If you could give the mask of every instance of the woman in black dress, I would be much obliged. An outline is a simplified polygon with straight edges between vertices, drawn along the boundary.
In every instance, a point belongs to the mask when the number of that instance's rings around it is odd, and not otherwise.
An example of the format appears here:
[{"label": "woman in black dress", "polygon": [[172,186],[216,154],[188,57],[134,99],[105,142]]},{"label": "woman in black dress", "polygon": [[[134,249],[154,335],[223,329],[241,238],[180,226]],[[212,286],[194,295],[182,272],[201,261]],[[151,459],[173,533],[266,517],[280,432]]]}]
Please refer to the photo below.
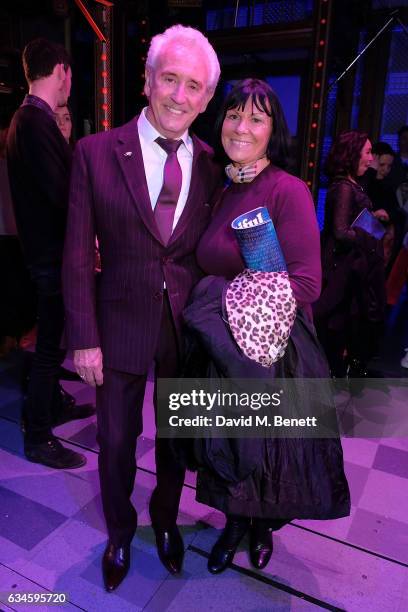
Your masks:
[{"label": "woman in black dress", "polygon": [[[374,354],[384,319],[385,299],[384,261],[382,242],[362,229],[351,225],[363,209],[373,210],[372,202],[357,181],[367,170],[373,160],[371,144],[366,133],[355,131],[341,133],[336,139],[328,156],[327,173],[331,180],[326,199],[326,214],[322,238],[322,257],[323,281],[321,297],[313,306],[314,318],[319,338],[325,349],[333,376],[365,376],[368,361]],[[383,210],[373,211],[374,216],[381,218]]]},{"label": "woman in black dress", "polygon": [[[281,104],[268,84],[257,79],[246,79],[237,83],[227,97],[218,117],[219,139],[229,163],[225,170],[230,181],[214,208],[212,219],[198,246],[197,261],[207,275],[194,289],[190,305],[184,311],[185,322],[198,342],[197,365],[193,355],[188,362],[191,371],[185,376],[195,378],[199,367],[204,363],[204,378],[249,378],[267,380],[275,378],[328,378],[328,368],[311,321],[311,304],[319,296],[321,278],[319,234],[314,206],[310,192],[304,183],[284,170],[287,162],[289,134]],[[211,573],[220,573],[231,563],[240,540],[249,531],[250,562],[259,570],[266,566],[272,554],[272,533],[293,519],[332,519],[348,515],[350,508],[349,492],[343,469],[342,448],[337,436],[330,439],[277,439],[273,437],[257,440],[251,445],[250,440],[224,447],[212,448],[210,458],[204,441],[202,451],[198,453],[197,500],[221,511],[226,515],[226,526],[209,555],[208,568]],[[272,366],[264,367],[246,353],[237,348],[231,333],[233,317],[223,314],[225,296],[246,267],[231,224],[235,217],[252,210],[257,206],[264,206],[272,219],[284,260],[297,315],[284,356],[275,359]],[[253,334],[255,348],[259,348],[268,318],[266,314],[258,317],[252,312],[255,328],[259,319],[260,335]],[[279,294],[273,293],[269,307],[279,302]],[[224,461],[230,447],[234,461]],[[254,308],[259,302],[252,296],[248,303]],[[271,350],[273,346],[269,339],[264,344]],[[259,285],[252,288],[258,294]],[[264,244],[261,248],[272,248]]]}]

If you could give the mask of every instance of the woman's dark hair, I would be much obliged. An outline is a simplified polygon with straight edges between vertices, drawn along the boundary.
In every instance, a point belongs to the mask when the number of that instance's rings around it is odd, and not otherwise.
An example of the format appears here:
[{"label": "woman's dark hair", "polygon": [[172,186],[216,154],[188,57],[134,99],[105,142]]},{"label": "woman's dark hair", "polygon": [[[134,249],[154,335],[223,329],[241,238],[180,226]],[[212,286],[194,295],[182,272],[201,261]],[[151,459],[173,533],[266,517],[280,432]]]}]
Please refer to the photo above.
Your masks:
[{"label": "woman's dark hair", "polygon": [[228,94],[217,117],[215,125],[215,146],[218,157],[224,161],[228,159],[222,147],[221,138],[222,126],[227,112],[231,109],[243,109],[249,97],[257,109],[265,113],[272,118],[272,133],[268,144],[266,153],[269,160],[275,165],[283,169],[287,168],[290,163],[289,151],[290,147],[290,135],[287,124],[281,104],[276,94],[266,82],[259,79],[248,78],[238,82]]},{"label": "woman's dark hair", "polygon": [[349,176],[356,178],[362,150],[368,139],[368,134],[357,130],[343,132],[338,135],[331,148],[327,158],[325,169],[327,175],[331,178],[338,176]]},{"label": "woman's dark hair", "polygon": [[66,106],[67,109],[71,119],[71,134],[70,138],[69,143],[72,148],[74,148],[76,142],[74,132],[75,132],[74,119],[72,109],[69,103],[67,102],[65,106]]},{"label": "woman's dark hair", "polygon": [[385,155],[390,155],[394,157],[396,155],[394,151],[390,145],[388,143],[384,142],[376,142],[372,147],[372,153],[378,155],[378,156]]}]

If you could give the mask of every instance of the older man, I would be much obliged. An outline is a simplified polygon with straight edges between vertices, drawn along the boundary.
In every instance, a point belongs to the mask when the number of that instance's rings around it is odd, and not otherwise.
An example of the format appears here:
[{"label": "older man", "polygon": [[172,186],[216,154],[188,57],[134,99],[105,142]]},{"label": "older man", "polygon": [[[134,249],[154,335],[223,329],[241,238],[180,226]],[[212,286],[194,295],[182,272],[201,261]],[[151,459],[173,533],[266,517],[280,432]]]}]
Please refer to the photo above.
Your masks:
[{"label": "older man", "polygon": [[[130,543],[137,527],[137,514],[130,501],[136,470],[135,453],[137,436],[142,432],[142,405],[149,366],[155,361],[155,378],[178,376],[180,356],[181,313],[193,285],[200,276],[194,253],[197,242],[209,219],[211,197],[219,179],[219,173],[212,160],[212,151],[188,130],[195,118],[204,111],[214,92],[220,72],[217,56],[208,41],[199,31],[181,26],[174,26],[152,39],[147,60],[145,90],[149,103],[140,115],[122,127],[80,140],[75,151],[64,262],[64,292],[66,309],[68,346],[73,349],[77,371],[88,383],[97,387],[98,440],[100,445],[99,470],[103,505],[109,537],[102,564],[106,590],[113,591],[127,574],[130,560]],[[184,553],[183,543],[176,523],[185,470],[174,461],[166,439],[156,439],[157,483],[149,507],[160,559],[172,574],[180,572]],[[95,235],[97,231],[102,264],[100,284],[96,292],[93,269]]]}]

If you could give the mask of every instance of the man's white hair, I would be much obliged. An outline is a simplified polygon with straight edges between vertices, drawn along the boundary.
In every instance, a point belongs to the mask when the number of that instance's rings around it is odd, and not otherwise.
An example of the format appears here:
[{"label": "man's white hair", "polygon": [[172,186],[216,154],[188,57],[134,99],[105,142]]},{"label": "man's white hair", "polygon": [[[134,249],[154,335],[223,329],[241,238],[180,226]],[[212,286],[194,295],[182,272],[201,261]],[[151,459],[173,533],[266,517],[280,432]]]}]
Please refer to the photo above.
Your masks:
[{"label": "man's white hair", "polygon": [[200,47],[207,57],[209,72],[209,78],[208,89],[213,91],[216,87],[220,74],[220,67],[218,59],[214,49],[207,39],[199,30],[178,24],[167,29],[162,33],[154,36],[151,41],[145,66],[149,69],[155,69],[159,55],[169,43],[177,42],[189,48],[193,46]]}]

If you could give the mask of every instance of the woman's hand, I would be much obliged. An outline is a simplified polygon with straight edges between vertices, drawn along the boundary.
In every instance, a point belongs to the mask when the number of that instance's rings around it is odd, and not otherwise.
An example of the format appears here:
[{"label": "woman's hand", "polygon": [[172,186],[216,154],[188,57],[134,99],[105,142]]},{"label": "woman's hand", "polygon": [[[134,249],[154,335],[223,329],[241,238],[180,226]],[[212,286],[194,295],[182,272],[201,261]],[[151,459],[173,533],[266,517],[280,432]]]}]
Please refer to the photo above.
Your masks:
[{"label": "woman's hand", "polygon": [[379,209],[375,211],[374,210],[373,215],[380,221],[385,222],[389,222],[389,216],[387,212],[383,209]]}]

